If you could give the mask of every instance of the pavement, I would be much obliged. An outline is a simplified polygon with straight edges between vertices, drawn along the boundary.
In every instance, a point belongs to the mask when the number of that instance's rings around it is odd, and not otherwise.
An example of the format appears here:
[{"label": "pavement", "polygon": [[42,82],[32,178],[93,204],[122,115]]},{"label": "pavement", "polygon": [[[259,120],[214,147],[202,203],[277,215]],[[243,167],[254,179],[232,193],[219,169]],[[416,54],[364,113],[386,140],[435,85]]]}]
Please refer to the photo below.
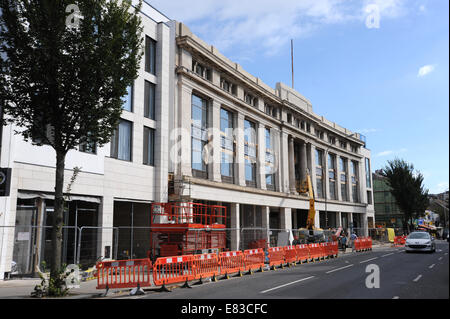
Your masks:
[{"label": "pavement", "polygon": [[[41,279],[29,278],[22,279],[13,279],[0,281],[0,299],[26,299],[30,298],[35,286],[41,283]],[[81,282],[79,288],[71,289],[68,296],[64,297],[64,299],[89,299],[102,298],[106,290],[96,290],[97,280],[90,280],[85,282]],[[112,290],[107,294],[110,298],[114,296],[124,296],[130,293],[128,289],[122,290]],[[379,243],[373,245],[373,251],[390,247],[393,245],[389,243]],[[339,251],[340,256],[348,256],[356,254],[351,248],[347,248],[346,252]]]}]

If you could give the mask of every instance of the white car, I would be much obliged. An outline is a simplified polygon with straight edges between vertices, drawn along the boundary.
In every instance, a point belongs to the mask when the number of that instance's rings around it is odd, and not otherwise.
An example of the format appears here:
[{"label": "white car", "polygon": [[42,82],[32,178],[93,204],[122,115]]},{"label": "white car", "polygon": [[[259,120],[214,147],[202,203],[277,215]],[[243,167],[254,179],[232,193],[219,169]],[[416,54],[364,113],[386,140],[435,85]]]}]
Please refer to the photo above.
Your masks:
[{"label": "white car", "polygon": [[433,253],[436,251],[436,247],[434,239],[430,234],[426,232],[422,232],[418,231],[419,232],[414,232],[409,235],[406,240],[405,246],[406,252],[419,251],[425,251]]}]

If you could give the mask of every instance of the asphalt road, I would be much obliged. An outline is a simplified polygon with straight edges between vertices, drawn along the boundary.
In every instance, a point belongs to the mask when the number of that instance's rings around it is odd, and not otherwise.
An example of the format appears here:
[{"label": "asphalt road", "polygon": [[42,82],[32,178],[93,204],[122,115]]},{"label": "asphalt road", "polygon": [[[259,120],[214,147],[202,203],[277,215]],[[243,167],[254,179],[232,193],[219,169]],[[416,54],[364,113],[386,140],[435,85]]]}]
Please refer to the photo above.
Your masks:
[{"label": "asphalt road", "polygon": [[[207,283],[189,288],[177,288],[170,292],[158,292],[150,290],[143,296],[125,297],[133,299],[182,299],[186,300],[205,299],[211,300],[218,299],[388,299],[449,299],[449,244],[444,241],[437,241],[437,252],[433,254],[425,253],[408,254],[401,248],[381,248],[368,252],[340,254],[339,258],[287,268],[213,282]],[[379,286],[376,282],[374,268],[379,270]],[[375,284],[374,288],[367,288],[366,281],[370,284]]]}]

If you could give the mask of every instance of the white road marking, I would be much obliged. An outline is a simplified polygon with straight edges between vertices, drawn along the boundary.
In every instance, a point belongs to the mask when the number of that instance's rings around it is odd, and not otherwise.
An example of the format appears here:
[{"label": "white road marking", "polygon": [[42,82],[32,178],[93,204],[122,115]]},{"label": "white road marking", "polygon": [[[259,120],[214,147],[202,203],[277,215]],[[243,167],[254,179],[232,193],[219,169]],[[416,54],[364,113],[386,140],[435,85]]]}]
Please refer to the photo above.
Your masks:
[{"label": "white road marking", "polygon": [[336,269],[326,272],[327,274],[337,271],[345,269],[353,266],[353,264],[350,265]]},{"label": "white road marking", "polygon": [[391,253],[387,254],[380,257],[386,257],[394,254],[395,253]]},{"label": "white road marking", "polygon": [[422,275],[420,275],[415,279],[412,281],[417,282],[422,278]]},{"label": "white road marking", "polygon": [[443,257],[441,257],[438,259],[439,261],[443,259]]},{"label": "white road marking", "polygon": [[436,265],[434,264],[433,264],[429,266],[429,269],[431,269]]},{"label": "white road marking", "polygon": [[391,299],[400,299],[399,296],[395,296]]},{"label": "white road marking", "polygon": [[314,278],[314,276],[312,276],[310,277],[304,278],[290,283],[275,287],[261,292],[259,293],[263,294],[267,292],[282,288],[296,283],[308,280]]},{"label": "white road marking", "polygon": [[378,259],[378,257],[374,257],[376,258],[373,258],[363,261],[360,262],[360,264],[368,262],[373,260]]}]

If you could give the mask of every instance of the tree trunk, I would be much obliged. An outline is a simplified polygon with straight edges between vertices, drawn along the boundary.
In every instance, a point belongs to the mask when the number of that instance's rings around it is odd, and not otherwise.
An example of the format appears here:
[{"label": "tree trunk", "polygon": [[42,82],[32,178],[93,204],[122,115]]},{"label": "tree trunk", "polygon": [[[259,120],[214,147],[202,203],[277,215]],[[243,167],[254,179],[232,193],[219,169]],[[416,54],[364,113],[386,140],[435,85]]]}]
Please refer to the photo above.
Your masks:
[{"label": "tree trunk", "polygon": [[64,181],[65,159],[66,154],[61,152],[57,151],[56,160],[56,171],[55,194],[54,213],[52,233],[52,247],[51,270],[51,277],[55,277],[61,270],[62,256],[62,229],[63,225],[64,203],[63,191]]}]

